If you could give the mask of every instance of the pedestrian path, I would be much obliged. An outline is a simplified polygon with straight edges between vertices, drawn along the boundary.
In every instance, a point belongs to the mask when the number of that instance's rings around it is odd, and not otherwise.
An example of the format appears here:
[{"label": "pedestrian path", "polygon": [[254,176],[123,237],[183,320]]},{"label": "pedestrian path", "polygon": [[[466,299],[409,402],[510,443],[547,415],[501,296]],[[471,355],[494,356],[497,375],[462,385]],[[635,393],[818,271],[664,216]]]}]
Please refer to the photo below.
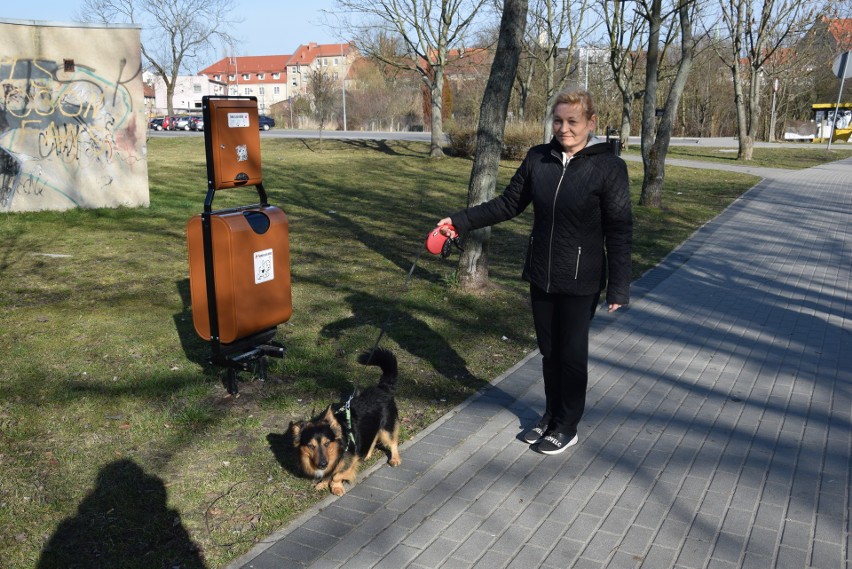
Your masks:
[{"label": "pedestrian path", "polygon": [[[699,160],[672,158],[667,158],[665,162],[666,166],[678,166],[699,169],[722,170],[752,175],[771,179],[782,178],[791,172],[787,169],[771,168],[758,166],[746,165],[738,163],[725,163]],[[623,154],[622,158],[627,161],[639,162],[643,161],[641,155],[635,154]]]},{"label": "pedestrian path", "polygon": [[591,340],[588,410],[579,428],[580,443],[559,456],[544,456],[533,451],[518,438],[544,407],[539,356],[534,353],[402,447],[403,466],[396,469],[376,464],[343,498],[330,497],[230,565],[231,569],[312,568],[677,568],[686,569],[791,568],[850,569],[850,528],[852,447],[852,159],[800,171],[772,173],[635,284],[633,303],[624,311],[596,317]]}]

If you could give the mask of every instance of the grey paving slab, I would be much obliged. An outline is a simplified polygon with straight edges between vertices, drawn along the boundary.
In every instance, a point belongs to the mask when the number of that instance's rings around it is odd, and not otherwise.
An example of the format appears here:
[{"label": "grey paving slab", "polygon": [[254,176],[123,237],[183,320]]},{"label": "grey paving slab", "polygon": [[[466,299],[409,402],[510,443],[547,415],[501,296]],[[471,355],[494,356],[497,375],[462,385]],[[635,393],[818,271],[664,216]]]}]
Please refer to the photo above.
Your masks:
[{"label": "grey paving slab", "polygon": [[760,170],[765,178],[634,285],[634,299],[628,309],[595,318],[591,342],[588,411],[580,426],[580,444],[557,456],[538,455],[517,438],[522,429],[537,418],[543,403],[539,355],[532,354],[402,447],[403,468],[371,467],[346,496],[328,498],[230,565],[230,569],[281,567],[455,567],[742,568],[850,569],[850,474],[852,462],[852,159],[797,172]]}]

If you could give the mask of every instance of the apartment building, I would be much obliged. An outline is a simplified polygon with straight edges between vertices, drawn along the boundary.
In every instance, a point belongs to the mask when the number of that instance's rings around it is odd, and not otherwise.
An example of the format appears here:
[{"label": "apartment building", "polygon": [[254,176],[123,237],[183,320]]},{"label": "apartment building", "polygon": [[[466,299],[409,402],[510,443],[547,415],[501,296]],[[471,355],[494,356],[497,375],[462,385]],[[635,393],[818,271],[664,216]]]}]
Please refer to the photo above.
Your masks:
[{"label": "apartment building", "polygon": [[[176,80],[172,100],[172,108],[177,113],[193,113],[200,114],[202,107],[202,97],[208,95],[222,95],[226,93],[225,88],[222,84],[202,76],[178,76]],[[166,113],[168,108],[165,82],[160,76],[145,72],[143,76],[143,82],[153,88],[154,96],[153,106],[149,110],[149,114],[161,114]]]},{"label": "apartment building", "polygon": [[274,104],[292,98],[307,95],[307,87],[312,72],[319,71],[337,81],[344,77],[356,53],[350,44],[324,44],[310,43],[299,46],[293,55],[249,56],[238,56],[226,57],[199,71],[198,75],[205,77],[214,83],[223,85],[226,95],[257,96],[259,112],[265,115]]},{"label": "apartment building", "polygon": [[258,101],[258,109],[261,114],[267,113],[273,104],[287,99],[290,95],[287,83],[287,62],[291,59],[291,55],[273,55],[269,56],[252,56],[226,57],[200,71],[198,75],[203,76],[216,83],[223,85],[224,95],[255,96]]},{"label": "apartment building", "polygon": [[352,61],[357,57],[357,50],[350,44],[322,44],[311,43],[300,46],[286,64],[289,91],[295,97],[306,95],[312,73],[318,72],[335,81],[341,81],[345,79]]}]

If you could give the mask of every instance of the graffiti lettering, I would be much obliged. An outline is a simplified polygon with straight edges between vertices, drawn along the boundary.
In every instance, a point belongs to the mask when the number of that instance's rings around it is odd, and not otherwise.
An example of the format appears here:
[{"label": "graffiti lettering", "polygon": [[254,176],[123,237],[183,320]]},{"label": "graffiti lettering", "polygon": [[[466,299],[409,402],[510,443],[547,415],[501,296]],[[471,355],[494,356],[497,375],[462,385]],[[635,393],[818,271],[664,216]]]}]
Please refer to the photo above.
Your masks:
[{"label": "graffiti lettering", "polygon": [[[131,81],[127,57],[105,58],[109,68],[103,73],[78,61],[67,71],[62,60],[14,58],[0,56],[0,211],[15,208],[16,195],[23,203],[52,202],[62,207],[88,202],[78,199],[97,190],[99,203],[112,200],[94,180],[117,179],[136,175],[127,169],[127,165],[135,162],[144,149],[137,144],[138,118],[133,111],[133,99]],[[92,165],[97,166],[97,171],[86,169]],[[133,77],[138,81],[138,71]]]},{"label": "graffiti lettering", "polygon": [[46,129],[39,133],[39,152],[41,157],[56,156],[69,162],[79,161],[84,158],[111,161],[113,153],[112,136],[108,129],[77,124],[59,124],[51,123]]},{"label": "graffiti lettering", "polygon": [[0,78],[11,79],[27,79],[31,80],[38,79],[55,79],[59,67],[57,63],[47,60],[22,60],[18,58],[11,58],[5,57],[0,59]]},{"label": "graffiti lettering", "polygon": [[97,117],[104,109],[104,97],[103,92],[94,86],[85,83],[81,85],[73,84],[64,86],[58,92],[50,85],[32,81],[22,85],[13,84],[6,81],[0,81],[0,87],[3,93],[3,106],[7,114],[16,119],[29,119],[35,116],[44,117],[50,117],[81,118],[89,122]]},{"label": "graffiti lettering", "polygon": [[45,183],[41,179],[31,175],[30,175],[23,178],[19,184],[17,191],[24,195],[43,196],[47,188]]}]

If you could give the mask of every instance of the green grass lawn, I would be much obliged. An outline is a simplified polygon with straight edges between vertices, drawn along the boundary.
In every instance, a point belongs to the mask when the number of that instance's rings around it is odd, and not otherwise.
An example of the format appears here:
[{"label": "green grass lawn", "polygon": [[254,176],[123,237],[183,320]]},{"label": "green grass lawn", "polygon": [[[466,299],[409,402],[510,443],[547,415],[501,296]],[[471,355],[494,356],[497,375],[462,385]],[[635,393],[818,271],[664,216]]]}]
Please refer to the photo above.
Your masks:
[{"label": "green grass lawn", "polygon": [[[490,259],[493,288],[486,294],[468,294],[454,287],[455,259],[422,256],[409,283],[407,274],[436,220],[465,205],[470,160],[429,160],[426,144],[408,142],[348,141],[316,141],[263,139],[263,177],[272,204],[280,206],[289,218],[293,317],[279,328],[278,338],[289,350],[284,360],[272,360],[269,378],[264,383],[242,373],[240,398],[226,396],[219,371],[204,365],[209,346],[195,335],[191,321],[185,229],[188,219],[201,211],[207,185],[202,138],[162,138],[149,139],[150,208],[7,214],[0,216],[0,386],[0,558],[6,568],[93,566],[133,568],[221,567],[325,496],[294,475],[283,437],[291,420],[305,418],[349,394],[356,380],[361,387],[376,381],[377,371],[356,365],[355,356],[373,344],[384,321],[389,324],[382,344],[399,355],[401,375],[398,392],[405,441],[535,349],[525,283],[519,279],[530,214],[494,228]],[[669,167],[662,211],[636,207],[635,276],[642,274],[756,181],[754,177]],[[253,189],[220,191],[215,208],[255,202]],[[633,193],[638,197],[642,166],[629,163]],[[516,163],[501,166],[501,184],[508,182]]]}]

